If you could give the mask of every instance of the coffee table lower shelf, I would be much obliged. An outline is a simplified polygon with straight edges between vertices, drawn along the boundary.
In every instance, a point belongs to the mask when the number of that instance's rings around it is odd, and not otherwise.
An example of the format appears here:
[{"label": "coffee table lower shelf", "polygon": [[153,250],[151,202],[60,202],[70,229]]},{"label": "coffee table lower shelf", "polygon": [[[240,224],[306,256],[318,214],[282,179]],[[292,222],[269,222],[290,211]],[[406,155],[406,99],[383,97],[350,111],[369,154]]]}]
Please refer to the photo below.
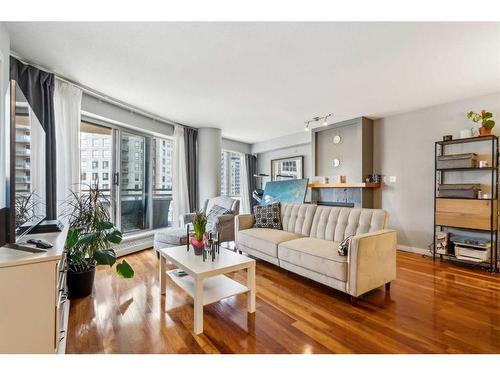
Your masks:
[{"label": "coffee table lower shelf", "polygon": [[[217,275],[204,280],[203,287],[203,306],[208,305],[229,297],[249,292],[249,288],[223,275]],[[194,299],[195,291],[195,283],[193,278],[189,275],[181,276],[176,275],[177,269],[175,269],[167,272],[167,273],[174,282]]]}]

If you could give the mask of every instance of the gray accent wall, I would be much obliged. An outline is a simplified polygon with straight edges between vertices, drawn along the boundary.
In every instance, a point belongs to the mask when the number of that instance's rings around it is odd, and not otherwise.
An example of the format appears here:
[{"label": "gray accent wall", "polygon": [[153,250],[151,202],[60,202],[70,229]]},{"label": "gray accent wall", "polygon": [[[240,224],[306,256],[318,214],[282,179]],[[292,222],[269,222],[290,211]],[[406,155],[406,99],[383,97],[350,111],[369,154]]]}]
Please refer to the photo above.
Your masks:
[{"label": "gray accent wall", "polygon": [[[376,204],[390,213],[389,227],[398,230],[398,242],[402,249],[419,252],[427,251],[428,245],[432,242],[433,210],[434,159],[434,142],[442,139],[443,135],[451,134],[454,138],[458,138],[460,129],[471,129],[472,122],[465,117],[469,110],[479,111],[485,109],[493,112],[498,125],[494,130],[495,135],[500,135],[500,93],[487,95],[434,106],[376,120],[374,126],[374,172],[385,175],[386,183],[383,188],[375,191]],[[456,177],[472,178],[470,172],[456,172],[462,175]],[[456,150],[456,152],[471,152],[470,145]],[[396,176],[396,182],[390,183],[390,176]]]}]

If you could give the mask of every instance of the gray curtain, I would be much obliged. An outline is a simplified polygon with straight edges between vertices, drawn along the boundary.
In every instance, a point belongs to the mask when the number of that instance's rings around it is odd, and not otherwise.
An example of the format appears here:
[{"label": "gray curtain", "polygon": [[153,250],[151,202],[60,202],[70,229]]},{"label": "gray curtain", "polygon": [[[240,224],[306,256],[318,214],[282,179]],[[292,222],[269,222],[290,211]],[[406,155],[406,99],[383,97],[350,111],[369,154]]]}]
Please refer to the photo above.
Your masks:
[{"label": "gray curtain", "polygon": [[185,127],[184,132],[184,136],[186,155],[186,161],[187,179],[190,211],[193,212],[198,210],[198,169],[197,156],[198,158],[197,140],[198,130],[194,128]]},{"label": "gray curtain", "polygon": [[249,154],[245,154],[247,170],[248,182],[249,190],[250,198],[249,196],[251,210],[253,213],[253,207],[259,203],[251,196],[253,192],[256,188],[256,180],[254,176],[257,172],[257,157],[253,155]]},{"label": "gray curtain", "polygon": [[46,211],[47,219],[52,220],[57,218],[56,165],[56,145],[53,98],[54,98],[54,75],[23,63],[11,56],[10,59],[10,79],[15,80],[20,88],[45,132],[46,142]]}]

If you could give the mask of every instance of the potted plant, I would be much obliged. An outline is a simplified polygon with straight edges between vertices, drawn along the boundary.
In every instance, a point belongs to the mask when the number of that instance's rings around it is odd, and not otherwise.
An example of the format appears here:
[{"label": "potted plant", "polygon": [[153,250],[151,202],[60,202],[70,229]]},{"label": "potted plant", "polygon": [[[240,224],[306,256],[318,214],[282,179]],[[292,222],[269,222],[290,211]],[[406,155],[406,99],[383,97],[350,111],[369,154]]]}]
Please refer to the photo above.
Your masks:
[{"label": "potted plant", "polygon": [[92,292],[96,265],[107,265],[111,267],[116,264],[116,272],[124,278],[131,278],[134,274],[132,267],[124,260],[117,262],[115,253],[112,248],[112,244],[119,244],[122,240],[122,233],[110,222],[109,211],[109,202],[97,186],[89,188],[81,193],[72,192],[72,196],[67,203],[70,211],[67,215],[70,227],[66,241],[68,267],[67,280],[69,299],[89,296]]},{"label": "potted plant", "polygon": [[205,214],[201,211],[196,213],[194,218],[192,222],[194,231],[194,234],[190,236],[189,240],[194,249],[195,255],[202,255],[204,246],[204,240],[207,222],[207,218]]},{"label": "potted plant", "polygon": [[467,114],[467,118],[471,119],[475,123],[481,123],[481,127],[479,129],[480,136],[486,136],[491,135],[492,128],[495,126],[495,122],[492,118],[493,116],[492,112],[488,112],[482,109],[481,114],[470,111]]}]

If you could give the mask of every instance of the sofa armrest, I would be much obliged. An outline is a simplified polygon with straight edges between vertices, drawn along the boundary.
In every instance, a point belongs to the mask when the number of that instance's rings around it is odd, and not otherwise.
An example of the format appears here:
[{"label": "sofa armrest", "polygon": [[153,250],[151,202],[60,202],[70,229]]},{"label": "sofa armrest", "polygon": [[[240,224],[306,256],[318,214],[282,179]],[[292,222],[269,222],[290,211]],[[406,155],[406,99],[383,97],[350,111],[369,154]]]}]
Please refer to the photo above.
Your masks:
[{"label": "sofa armrest", "polygon": [[247,229],[252,228],[255,220],[254,215],[250,214],[242,214],[240,215],[236,215],[234,220],[235,224],[235,230],[236,232]]},{"label": "sofa armrest", "polygon": [[226,214],[218,216],[215,225],[219,234],[219,241],[221,242],[234,241],[234,227],[235,223],[234,218],[234,214]]},{"label": "sofa armrest", "polygon": [[396,257],[397,235],[395,230],[387,229],[355,236],[351,239],[348,255],[348,277],[347,292],[352,296],[357,297],[371,290],[390,282],[396,278]]}]

